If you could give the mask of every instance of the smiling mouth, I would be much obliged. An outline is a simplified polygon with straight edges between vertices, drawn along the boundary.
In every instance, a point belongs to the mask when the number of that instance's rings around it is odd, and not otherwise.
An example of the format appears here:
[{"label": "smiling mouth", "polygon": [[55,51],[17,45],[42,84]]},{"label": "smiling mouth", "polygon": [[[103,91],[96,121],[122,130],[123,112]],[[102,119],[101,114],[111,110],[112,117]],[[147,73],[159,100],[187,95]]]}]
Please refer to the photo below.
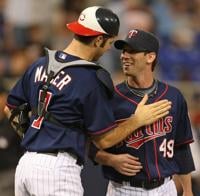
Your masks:
[{"label": "smiling mouth", "polygon": [[123,65],[123,67],[128,67],[132,65],[132,64],[128,62],[124,62]]}]

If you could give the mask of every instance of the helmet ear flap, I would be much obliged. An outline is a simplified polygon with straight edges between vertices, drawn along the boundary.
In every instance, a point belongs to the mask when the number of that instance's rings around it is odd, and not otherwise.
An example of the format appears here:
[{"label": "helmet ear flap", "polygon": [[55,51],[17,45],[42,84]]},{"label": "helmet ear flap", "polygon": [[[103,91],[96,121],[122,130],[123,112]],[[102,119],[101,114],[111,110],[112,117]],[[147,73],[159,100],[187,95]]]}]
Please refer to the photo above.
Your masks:
[{"label": "helmet ear flap", "polygon": [[119,31],[120,23],[118,16],[110,10],[103,8],[99,8],[96,12],[96,14],[97,20],[100,25],[104,30],[106,33],[107,34],[111,36],[117,36]]}]

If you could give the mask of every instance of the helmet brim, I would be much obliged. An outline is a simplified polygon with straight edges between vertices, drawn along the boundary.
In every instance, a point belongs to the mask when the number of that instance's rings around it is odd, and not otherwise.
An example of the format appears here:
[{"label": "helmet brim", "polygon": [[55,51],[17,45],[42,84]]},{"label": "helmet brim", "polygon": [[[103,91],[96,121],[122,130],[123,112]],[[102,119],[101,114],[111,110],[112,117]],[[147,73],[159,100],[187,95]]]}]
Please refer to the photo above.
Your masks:
[{"label": "helmet brim", "polygon": [[80,24],[76,21],[75,22],[69,23],[66,25],[69,30],[78,35],[87,36],[95,36],[104,34],[104,33],[92,30],[92,29],[87,28]]}]

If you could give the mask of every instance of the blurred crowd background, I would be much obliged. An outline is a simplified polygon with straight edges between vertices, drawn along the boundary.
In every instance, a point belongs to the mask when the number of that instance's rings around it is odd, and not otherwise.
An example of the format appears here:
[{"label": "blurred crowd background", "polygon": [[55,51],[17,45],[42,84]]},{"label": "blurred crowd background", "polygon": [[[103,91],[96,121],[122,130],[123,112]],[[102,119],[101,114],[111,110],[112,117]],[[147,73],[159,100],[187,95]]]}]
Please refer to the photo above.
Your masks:
[{"label": "blurred crowd background", "polygon": [[[156,69],[156,77],[178,87],[185,96],[188,103],[190,119],[191,119],[195,142],[191,145],[196,167],[196,171],[192,173],[195,196],[200,194],[200,157],[199,153],[200,145],[200,21],[200,0],[101,0],[0,0],[0,195],[5,196],[13,196],[13,175],[17,162],[24,150],[20,148],[19,139],[12,130],[4,116],[3,111],[7,94],[16,81],[24,72],[36,59],[44,54],[44,47],[54,50],[63,50],[70,41],[73,35],[66,28],[66,23],[70,22],[77,19],[81,11],[86,7],[96,5],[104,6],[113,10],[119,16],[121,25],[119,37],[123,39],[130,29],[137,28],[153,32],[159,37],[160,41],[159,63]],[[120,53],[113,48],[109,52],[102,57],[100,61],[108,70],[111,74],[116,84],[124,79],[121,69],[119,57]]]}]

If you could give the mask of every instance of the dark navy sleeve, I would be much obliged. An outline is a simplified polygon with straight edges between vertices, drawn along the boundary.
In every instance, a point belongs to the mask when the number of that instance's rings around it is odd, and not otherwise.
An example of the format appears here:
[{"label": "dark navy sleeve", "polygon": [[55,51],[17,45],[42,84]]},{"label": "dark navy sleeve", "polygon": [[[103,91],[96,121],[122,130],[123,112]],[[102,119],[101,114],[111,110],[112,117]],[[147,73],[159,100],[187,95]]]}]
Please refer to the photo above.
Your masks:
[{"label": "dark navy sleeve", "polygon": [[191,124],[189,119],[188,112],[187,104],[183,96],[180,96],[179,101],[179,109],[178,107],[179,112],[176,114],[179,114],[179,121],[177,123],[176,133],[176,137],[175,146],[181,146],[179,145],[187,144],[193,142],[193,137],[191,128]]},{"label": "dark navy sleeve", "polygon": [[96,146],[97,145],[92,144],[94,143],[92,141],[89,146],[88,155],[88,156],[93,163],[95,165],[99,164],[95,161],[96,155],[99,150]]},{"label": "dark navy sleeve", "polygon": [[104,89],[100,87],[98,87],[96,88],[90,92],[86,99],[84,106],[84,115],[85,125],[87,130],[89,134],[100,134],[116,127],[115,120],[111,105],[107,95]]},{"label": "dark navy sleeve", "polygon": [[32,101],[33,103],[33,94],[30,93],[37,89],[36,88],[34,85],[34,76],[35,68],[39,65],[44,65],[46,62],[44,57],[42,57],[39,59],[29,66],[29,67],[19,80],[17,82],[14,86],[9,93],[7,100],[7,106],[11,108],[13,108],[20,105],[24,103],[29,103],[30,105]]},{"label": "dark navy sleeve", "polygon": [[189,144],[185,145],[183,145],[176,148],[175,147],[175,151],[174,158],[179,168],[179,170],[178,174],[187,174],[195,170],[195,168],[193,159],[191,151]]},{"label": "dark navy sleeve", "polygon": [[12,89],[9,94],[7,100],[7,106],[10,108],[15,108],[15,107],[20,105],[26,102],[28,102],[28,92],[30,87],[29,86],[28,72],[26,72],[18,81]]}]

